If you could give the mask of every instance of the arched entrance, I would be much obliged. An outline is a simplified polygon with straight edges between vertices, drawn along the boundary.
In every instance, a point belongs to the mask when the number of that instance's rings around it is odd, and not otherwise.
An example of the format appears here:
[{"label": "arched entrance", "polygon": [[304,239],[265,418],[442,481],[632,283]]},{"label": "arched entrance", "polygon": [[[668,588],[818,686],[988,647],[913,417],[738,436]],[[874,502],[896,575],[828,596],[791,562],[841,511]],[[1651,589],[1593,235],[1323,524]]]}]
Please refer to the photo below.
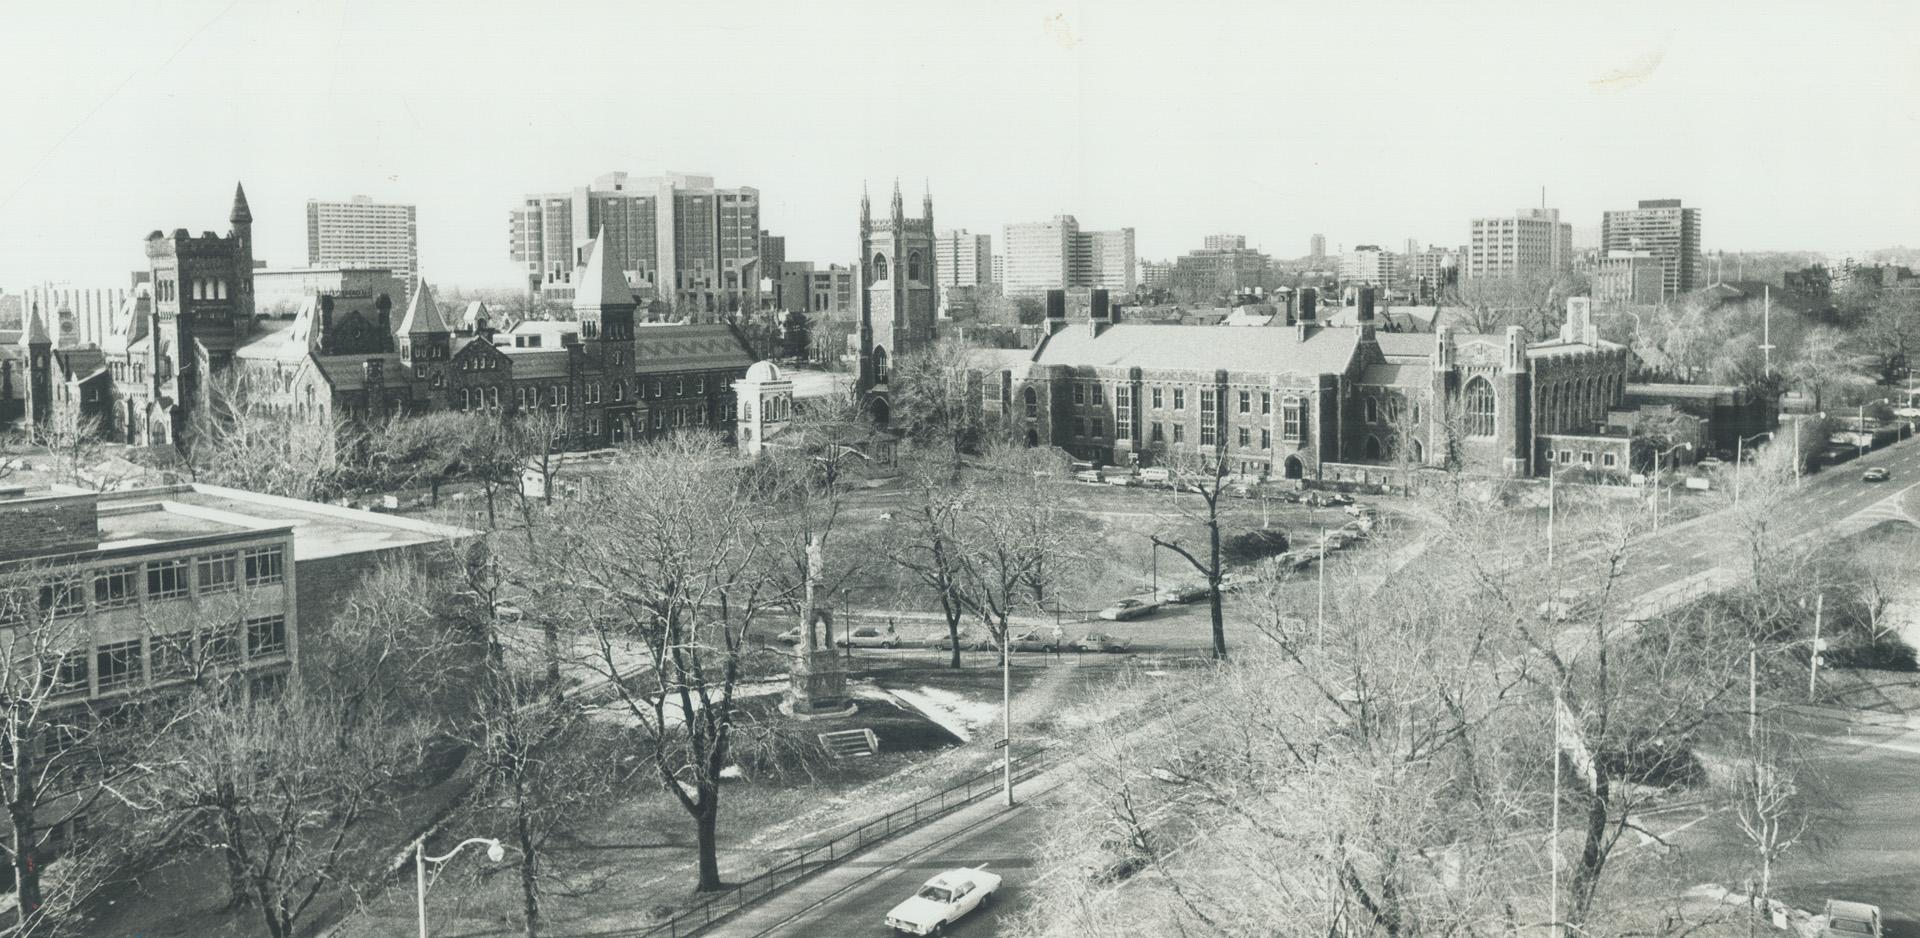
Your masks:
[{"label": "arched entrance", "polygon": [[1363,457],[1369,461],[1380,461],[1383,457],[1382,447],[1378,438],[1370,435],[1366,439],[1363,445]]},{"label": "arched entrance", "polygon": [[890,408],[884,398],[874,397],[869,404],[869,413],[876,426],[887,427],[890,417]]},{"label": "arched entrance", "polygon": [[1033,448],[1039,446],[1039,439],[1037,431],[1030,429],[1026,432],[1025,445],[1029,448]]},{"label": "arched entrance", "polygon": [[1284,463],[1283,470],[1285,479],[1296,480],[1304,479],[1304,463],[1296,456],[1288,456]]}]

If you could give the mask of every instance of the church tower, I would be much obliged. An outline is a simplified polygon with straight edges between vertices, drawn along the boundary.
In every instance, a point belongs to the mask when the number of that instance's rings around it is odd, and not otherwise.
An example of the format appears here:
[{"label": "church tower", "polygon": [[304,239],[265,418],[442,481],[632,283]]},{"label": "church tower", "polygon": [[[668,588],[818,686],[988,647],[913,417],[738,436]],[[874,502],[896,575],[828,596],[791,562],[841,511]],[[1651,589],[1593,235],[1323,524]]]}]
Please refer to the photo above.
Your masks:
[{"label": "church tower", "polygon": [[870,397],[875,418],[884,423],[888,414],[889,382],[897,360],[933,343],[937,303],[932,199],[929,192],[923,199],[922,218],[910,219],[905,216],[902,196],[896,179],[888,218],[873,220],[869,201],[863,192],[861,212],[861,281],[859,334],[861,343],[857,389]]},{"label": "church tower", "polygon": [[53,343],[38,306],[34,305],[27,314],[25,328],[18,339],[18,345],[26,354],[27,371],[25,421],[29,427],[47,427],[52,419],[53,385],[51,354]]}]

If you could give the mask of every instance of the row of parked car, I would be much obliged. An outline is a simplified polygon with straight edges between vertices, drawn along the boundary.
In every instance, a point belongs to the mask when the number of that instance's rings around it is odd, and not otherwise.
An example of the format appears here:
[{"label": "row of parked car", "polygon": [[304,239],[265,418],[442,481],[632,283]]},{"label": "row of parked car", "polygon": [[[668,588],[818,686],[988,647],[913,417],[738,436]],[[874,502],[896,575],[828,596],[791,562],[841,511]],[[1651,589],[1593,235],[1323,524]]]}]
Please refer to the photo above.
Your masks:
[{"label": "row of parked car", "polygon": [[[1246,498],[1262,495],[1274,501],[1305,504],[1314,507],[1353,505],[1355,499],[1345,493],[1295,490],[1261,490],[1262,478],[1255,475],[1235,474],[1224,478],[1223,493],[1231,497]],[[1172,488],[1177,485],[1169,469],[1162,467],[1135,468],[1115,466],[1099,466],[1086,462],[1073,463],[1075,481],[1093,485],[1132,486]],[[1198,491],[1200,487],[1192,483],[1182,483],[1184,490]]]},{"label": "row of parked car", "polygon": [[[1057,650],[1087,652],[1126,652],[1131,646],[1130,640],[1096,630],[1071,640],[1051,629],[1031,629],[1011,635],[1010,644],[1015,652],[1053,652]],[[945,630],[934,633],[917,642],[901,637],[896,628],[864,626],[833,637],[834,647],[874,648],[887,649],[914,646],[935,650],[951,650],[954,646],[953,637]],[[991,637],[969,627],[960,630],[959,644],[961,649],[978,651],[991,650],[997,647]],[[775,641],[787,645],[798,645],[804,638],[804,632],[797,625],[775,636]]]}]

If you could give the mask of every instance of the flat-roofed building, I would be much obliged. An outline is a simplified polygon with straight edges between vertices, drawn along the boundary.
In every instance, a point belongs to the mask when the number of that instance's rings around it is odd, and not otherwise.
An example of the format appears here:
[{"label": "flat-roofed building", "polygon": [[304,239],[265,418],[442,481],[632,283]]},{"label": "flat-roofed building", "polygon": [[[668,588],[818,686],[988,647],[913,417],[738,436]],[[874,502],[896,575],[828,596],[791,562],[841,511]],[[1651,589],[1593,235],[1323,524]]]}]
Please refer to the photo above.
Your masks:
[{"label": "flat-roofed building", "polygon": [[386,269],[401,280],[409,293],[418,282],[417,207],[408,204],[378,203],[366,196],[357,195],[345,202],[307,200],[307,265],[312,268],[341,267]]},{"label": "flat-roofed building", "polygon": [[1600,251],[1648,251],[1662,263],[1662,297],[1675,296],[1705,285],[1704,269],[1701,264],[1701,209],[1684,207],[1679,199],[1640,200],[1635,209],[1606,211],[1603,216]]},{"label": "flat-roofed building", "polygon": [[1560,222],[1558,209],[1519,209],[1511,216],[1473,218],[1465,274],[1469,277],[1511,277],[1538,274],[1558,274],[1572,270],[1572,224]]}]

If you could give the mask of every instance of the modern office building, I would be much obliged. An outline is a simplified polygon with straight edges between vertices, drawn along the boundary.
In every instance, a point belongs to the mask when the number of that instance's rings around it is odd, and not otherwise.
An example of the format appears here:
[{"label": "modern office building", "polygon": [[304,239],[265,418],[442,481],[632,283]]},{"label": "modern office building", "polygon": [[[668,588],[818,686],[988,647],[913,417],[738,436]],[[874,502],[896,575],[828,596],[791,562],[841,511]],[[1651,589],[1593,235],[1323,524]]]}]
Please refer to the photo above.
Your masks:
[{"label": "modern office building", "polygon": [[1082,231],[1075,216],[1062,215],[1043,222],[1008,224],[1003,231],[1005,270],[1001,283],[1006,296],[1041,296],[1048,290],[1077,287],[1098,288],[1130,292],[1138,286],[1134,228],[1103,231]]},{"label": "modern office building", "polygon": [[1229,234],[1206,235],[1203,239],[1203,250],[1212,251],[1240,250],[1246,248],[1246,240],[1244,235]]},{"label": "modern office building", "polygon": [[1512,277],[1538,273],[1557,274],[1570,271],[1572,266],[1572,225],[1560,221],[1558,209],[1519,209],[1511,216],[1473,218],[1466,268],[1467,277]]},{"label": "modern office building", "polygon": [[582,266],[584,246],[600,237],[609,258],[642,298],[666,302],[683,315],[702,320],[756,305],[760,278],[767,275],[760,262],[760,198],[752,187],[717,188],[711,175],[678,174],[641,178],[614,171],[568,192],[527,195],[511,215],[512,258],[523,267],[533,288],[570,294],[575,273]]},{"label": "modern office building", "polygon": [[1235,235],[1213,235],[1205,238],[1201,249],[1176,258],[1172,275],[1172,289],[1185,296],[1196,299],[1258,287],[1265,285],[1270,267],[1270,258],[1260,251],[1246,248],[1244,237]]},{"label": "modern office building", "polygon": [[1140,288],[1144,290],[1150,290],[1162,288],[1170,288],[1173,282],[1175,268],[1174,264],[1141,261],[1138,265]]},{"label": "modern office building", "polygon": [[999,284],[1005,284],[1005,258],[1003,254],[995,254],[992,259],[992,282]]},{"label": "modern office building", "polygon": [[972,233],[963,229],[940,231],[935,240],[940,285],[944,288],[951,286],[975,286],[993,281],[993,253],[991,249],[991,235],[984,233]]},{"label": "modern office building", "polygon": [[404,283],[409,293],[418,283],[418,243],[416,210],[414,205],[377,203],[365,196],[356,195],[348,202],[307,201],[307,266],[311,268],[382,268],[390,271]]},{"label": "modern office building", "polygon": [[789,309],[807,312],[811,317],[831,319],[850,319],[857,313],[856,292],[856,273],[851,267],[835,264],[822,268],[812,262],[787,261],[783,264],[781,278],[781,294]]},{"label": "modern office building", "polygon": [[1422,302],[1433,301],[1444,289],[1457,284],[1463,262],[1462,253],[1455,249],[1433,246],[1412,254],[1408,259],[1409,289],[1414,291],[1417,299]]},{"label": "modern office building", "polygon": [[1636,209],[1606,211],[1603,216],[1600,250],[1606,253],[1614,251],[1648,251],[1661,262],[1663,270],[1662,297],[1674,295],[1704,286],[1704,271],[1701,265],[1701,224],[1700,209],[1683,207],[1679,199],[1640,200]]},{"label": "modern office building", "polygon": [[1310,237],[1310,258],[1317,264],[1326,257],[1326,241],[1324,235],[1316,233]]}]

